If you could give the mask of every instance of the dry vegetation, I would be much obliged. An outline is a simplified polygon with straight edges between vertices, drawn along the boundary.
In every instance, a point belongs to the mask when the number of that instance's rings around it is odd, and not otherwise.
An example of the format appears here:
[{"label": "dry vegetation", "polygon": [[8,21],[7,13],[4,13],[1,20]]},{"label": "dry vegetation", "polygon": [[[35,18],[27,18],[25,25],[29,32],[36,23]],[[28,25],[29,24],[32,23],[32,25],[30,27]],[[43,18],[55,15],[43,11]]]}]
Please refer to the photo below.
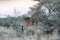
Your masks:
[{"label": "dry vegetation", "polygon": [[[36,40],[36,39],[35,35],[33,35],[25,36],[23,39],[23,36],[19,37],[16,36],[16,33],[11,27],[7,29],[6,27],[0,27],[0,40]],[[58,33],[57,35],[57,31],[56,29],[52,35],[42,34],[43,33],[39,34],[39,40],[58,40],[59,38]]]}]

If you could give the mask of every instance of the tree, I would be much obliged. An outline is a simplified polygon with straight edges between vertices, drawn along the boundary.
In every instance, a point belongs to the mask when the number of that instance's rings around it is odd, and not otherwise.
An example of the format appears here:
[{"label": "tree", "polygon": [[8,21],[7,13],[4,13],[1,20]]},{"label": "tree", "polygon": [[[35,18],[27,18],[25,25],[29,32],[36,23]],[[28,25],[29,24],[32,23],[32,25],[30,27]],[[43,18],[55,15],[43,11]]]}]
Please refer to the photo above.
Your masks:
[{"label": "tree", "polygon": [[[59,20],[60,15],[59,17],[60,13],[60,0],[55,1],[57,0],[35,0],[33,1],[38,1],[40,2],[32,7],[30,7],[31,11],[29,11],[29,14],[31,14],[35,16],[34,14],[36,14],[37,17],[39,22],[42,22],[43,25],[45,25],[45,27],[43,27],[43,31],[45,31],[45,30],[47,31],[50,30],[48,31],[53,30],[57,28],[60,28],[56,26],[60,26],[60,22],[59,24],[60,20],[59,22],[60,18]],[[53,27],[53,29],[51,28]],[[47,12],[46,13],[46,11],[47,11]],[[48,15],[47,16],[47,14],[48,14]]]}]

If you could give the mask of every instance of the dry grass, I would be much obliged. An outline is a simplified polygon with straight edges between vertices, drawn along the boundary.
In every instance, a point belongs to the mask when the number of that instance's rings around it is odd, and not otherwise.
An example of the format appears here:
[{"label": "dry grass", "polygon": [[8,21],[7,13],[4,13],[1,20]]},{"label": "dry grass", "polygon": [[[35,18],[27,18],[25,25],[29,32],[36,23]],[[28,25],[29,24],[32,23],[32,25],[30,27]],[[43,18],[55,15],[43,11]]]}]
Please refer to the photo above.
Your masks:
[{"label": "dry grass", "polygon": [[[7,29],[6,27],[0,27],[0,40],[36,40],[36,38],[34,34],[33,36],[31,35],[26,37],[26,35],[23,39],[23,37],[18,38],[16,35],[15,31],[11,28]],[[37,40],[55,40],[59,39],[57,32],[57,31],[52,34],[54,35],[49,35],[49,37],[48,39],[48,35],[44,34],[39,35],[39,39]],[[38,37],[38,36],[37,35],[37,37]]]}]

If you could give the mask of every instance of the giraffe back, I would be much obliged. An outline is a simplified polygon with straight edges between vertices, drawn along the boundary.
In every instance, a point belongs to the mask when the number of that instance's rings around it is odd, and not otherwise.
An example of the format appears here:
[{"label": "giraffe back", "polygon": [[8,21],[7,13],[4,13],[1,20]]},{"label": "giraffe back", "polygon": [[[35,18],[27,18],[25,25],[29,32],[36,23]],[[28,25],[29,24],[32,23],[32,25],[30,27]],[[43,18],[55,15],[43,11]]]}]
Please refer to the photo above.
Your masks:
[{"label": "giraffe back", "polygon": [[24,26],[25,28],[29,26],[28,25],[32,26],[33,25],[37,25],[38,22],[37,19],[32,18],[28,17],[27,16],[24,20]]}]

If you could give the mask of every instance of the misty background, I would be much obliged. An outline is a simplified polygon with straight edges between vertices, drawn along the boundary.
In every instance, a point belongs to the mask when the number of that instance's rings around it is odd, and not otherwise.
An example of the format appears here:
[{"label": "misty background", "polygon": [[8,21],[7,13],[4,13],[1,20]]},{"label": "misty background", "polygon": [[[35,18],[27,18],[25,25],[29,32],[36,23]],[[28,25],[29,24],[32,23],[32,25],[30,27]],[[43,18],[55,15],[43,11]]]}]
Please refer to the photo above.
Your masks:
[{"label": "misty background", "polygon": [[[60,40],[60,0],[0,0],[0,40]],[[32,19],[38,20],[36,21],[38,22],[36,28],[37,26],[37,29],[36,34],[34,29],[35,27],[34,23],[33,25],[29,25],[27,26],[27,30],[25,31],[27,31],[25,36],[23,35],[24,31],[23,28],[25,27],[24,24],[24,19],[28,17],[30,17]]]}]

